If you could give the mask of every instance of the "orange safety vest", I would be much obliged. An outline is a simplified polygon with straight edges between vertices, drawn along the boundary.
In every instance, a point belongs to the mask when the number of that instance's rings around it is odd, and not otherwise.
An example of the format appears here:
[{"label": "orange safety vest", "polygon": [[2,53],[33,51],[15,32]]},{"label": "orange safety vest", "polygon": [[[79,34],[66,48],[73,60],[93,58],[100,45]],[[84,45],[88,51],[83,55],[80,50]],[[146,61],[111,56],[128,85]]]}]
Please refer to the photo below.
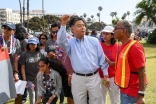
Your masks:
[{"label": "orange safety vest", "polygon": [[128,57],[127,55],[129,54],[127,54],[129,50],[136,42],[137,41],[132,41],[130,42],[123,48],[118,57],[117,63],[115,67],[116,70],[115,75],[115,79],[114,79],[116,84],[121,87],[123,88],[127,88],[129,84],[130,76],[131,72],[130,67],[128,61]]}]

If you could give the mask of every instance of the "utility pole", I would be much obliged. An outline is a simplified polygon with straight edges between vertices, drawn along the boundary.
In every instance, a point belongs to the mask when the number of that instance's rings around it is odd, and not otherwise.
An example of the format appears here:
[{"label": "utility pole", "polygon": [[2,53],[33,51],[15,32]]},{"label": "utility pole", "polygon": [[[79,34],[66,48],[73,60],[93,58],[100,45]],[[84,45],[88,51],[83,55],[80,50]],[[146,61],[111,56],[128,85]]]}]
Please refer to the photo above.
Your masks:
[{"label": "utility pole", "polygon": [[27,31],[29,34],[29,0],[27,0]]},{"label": "utility pole", "polygon": [[42,0],[42,13],[43,17],[42,15],[43,21],[43,31],[44,29],[44,0]]}]

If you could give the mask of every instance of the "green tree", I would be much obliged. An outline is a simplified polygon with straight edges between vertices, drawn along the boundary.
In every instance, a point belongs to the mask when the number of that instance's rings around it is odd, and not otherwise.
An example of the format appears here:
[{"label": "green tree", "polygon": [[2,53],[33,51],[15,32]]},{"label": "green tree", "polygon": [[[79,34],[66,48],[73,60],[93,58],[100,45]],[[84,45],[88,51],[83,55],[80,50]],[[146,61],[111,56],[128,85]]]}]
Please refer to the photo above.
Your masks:
[{"label": "green tree", "polygon": [[156,44],[156,29],[150,34],[149,35],[147,42],[151,44]]},{"label": "green tree", "polygon": [[[138,25],[141,23],[142,20],[146,15],[147,19],[147,20],[152,21],[155,25],[156,23],[156,7],[155,3],[156,5],[156,0],[143,0],[137,4],[136,7],[137,10],[134,12],[134,14],[136,17],[135,23]],[[150,21],[149,23],[151,23]]]},{"label": "green tree", "polygon": [[83,15],[84,19],[88,16],[87,15],[85,12]]},{"label": "green tree", "polygon": [[87,21],[90,22],[91,20],[91,18],[87,18]]},{"label": "green tree", "polygon": [[[99,13],[99,15],[102,10],[103,9],[102,6],[100,6],[98,7]],[[100,21],[100,14],[99,16],[99,23]]]},{"label": "green tree", "polygon": [[92,21],[93,22],[94,15],[91,15]]},{"label": "green tree", "polygon": [[111,12],[110,15],[112,18],[113,21],[114,13],[114,12]]},{"label": "green tree", "polygon": [[[55,22],[61,22],[61,19],[59,17],[52,15],[45,15],[44,18],[48,24],[51,24]],[[43,17],[42,16],[42,18],[43,18]]]},{"label": "green tree", "polygon": [[100,22],[100,13],[97,13],[97,15],[99,19]]},{"label": "green tree", "polygon": [[130,11],[127,11],[128,19],[129,20]]},{"label": "green tree", "polygon": [[90,26],[89,25],[87,29],[91,30],[95,30],[100,31],[106,26],[106,24],[102,22],[101,23],[99,22],[94,22],[96,23],[92,23]]},{"label": "green tree", "polygon": [[125,20],[127,15],[125,12],[121,18],[123,20]]},{"label": "green tree", "polygon": [[114,12],[114,16],[116,17],[117,16],[117,12]]},{"label": "green tree", "polygon": [[115,20],[114,18],[112,21],[112,25],[114,25],[114,26],[119,22],[119,18],[117,16]]},{"label": "green tree", "polygon": [[[31,30],[37,30],[40,31],[43,30],[44,27],[47,28],[49,25],[47,24],[46,20],[44,20],[43,18],[39,18],[39,17],[34,17],[29,20],[29,23],[28,22],[26,24],[28,24],[29,25],[29,29],[31,29]],[[45,26],[43,27],[43,26]],[[43,25],[44,24],[44,25]]]}]

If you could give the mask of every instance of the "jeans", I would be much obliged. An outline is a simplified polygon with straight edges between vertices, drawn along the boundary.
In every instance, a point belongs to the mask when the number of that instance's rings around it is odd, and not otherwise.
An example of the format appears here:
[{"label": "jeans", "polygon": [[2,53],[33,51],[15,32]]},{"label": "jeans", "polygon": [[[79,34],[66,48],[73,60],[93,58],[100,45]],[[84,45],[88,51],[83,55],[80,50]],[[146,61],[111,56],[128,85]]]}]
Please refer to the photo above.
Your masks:
[{"label": "jeans", "polygon": [[62,88],[60,96],[60,103],[64,103],[64,92]]},{"label": "jeans", "polygon": [[136,104],[137,98],[138,97],[133,97],[128,95],[121,92],[120,91],[120,96],[121,104]]}]

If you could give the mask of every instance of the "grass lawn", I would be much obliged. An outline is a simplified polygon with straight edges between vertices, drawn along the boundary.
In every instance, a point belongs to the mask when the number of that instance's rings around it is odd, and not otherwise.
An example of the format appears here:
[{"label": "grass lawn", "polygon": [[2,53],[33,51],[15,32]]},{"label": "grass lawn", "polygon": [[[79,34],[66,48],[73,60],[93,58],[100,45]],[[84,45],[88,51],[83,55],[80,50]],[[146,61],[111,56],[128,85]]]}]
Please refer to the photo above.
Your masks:
[{"label": "grass lawn", "polygon": [[[148,76],[149,82],[148,86],[147,86],[145,98],[146,102],[146,104],[156,104],[156,82],[155,84],[156,80],[156,76],[155,78],[156,74],[156,45],[147,44],[146,42],[141,42],[141,43],[143,46],[145,50],[146,62],[146,71]],[[13,101],[13,100],[8,103],[6,104],[14,104]],[[109,99],[108,97],[107,102],[107,104],[110,104]],[[65,104],[67,104],[66,99],[65,97]],[[25,103],[28,104],[30,103]]]}]

